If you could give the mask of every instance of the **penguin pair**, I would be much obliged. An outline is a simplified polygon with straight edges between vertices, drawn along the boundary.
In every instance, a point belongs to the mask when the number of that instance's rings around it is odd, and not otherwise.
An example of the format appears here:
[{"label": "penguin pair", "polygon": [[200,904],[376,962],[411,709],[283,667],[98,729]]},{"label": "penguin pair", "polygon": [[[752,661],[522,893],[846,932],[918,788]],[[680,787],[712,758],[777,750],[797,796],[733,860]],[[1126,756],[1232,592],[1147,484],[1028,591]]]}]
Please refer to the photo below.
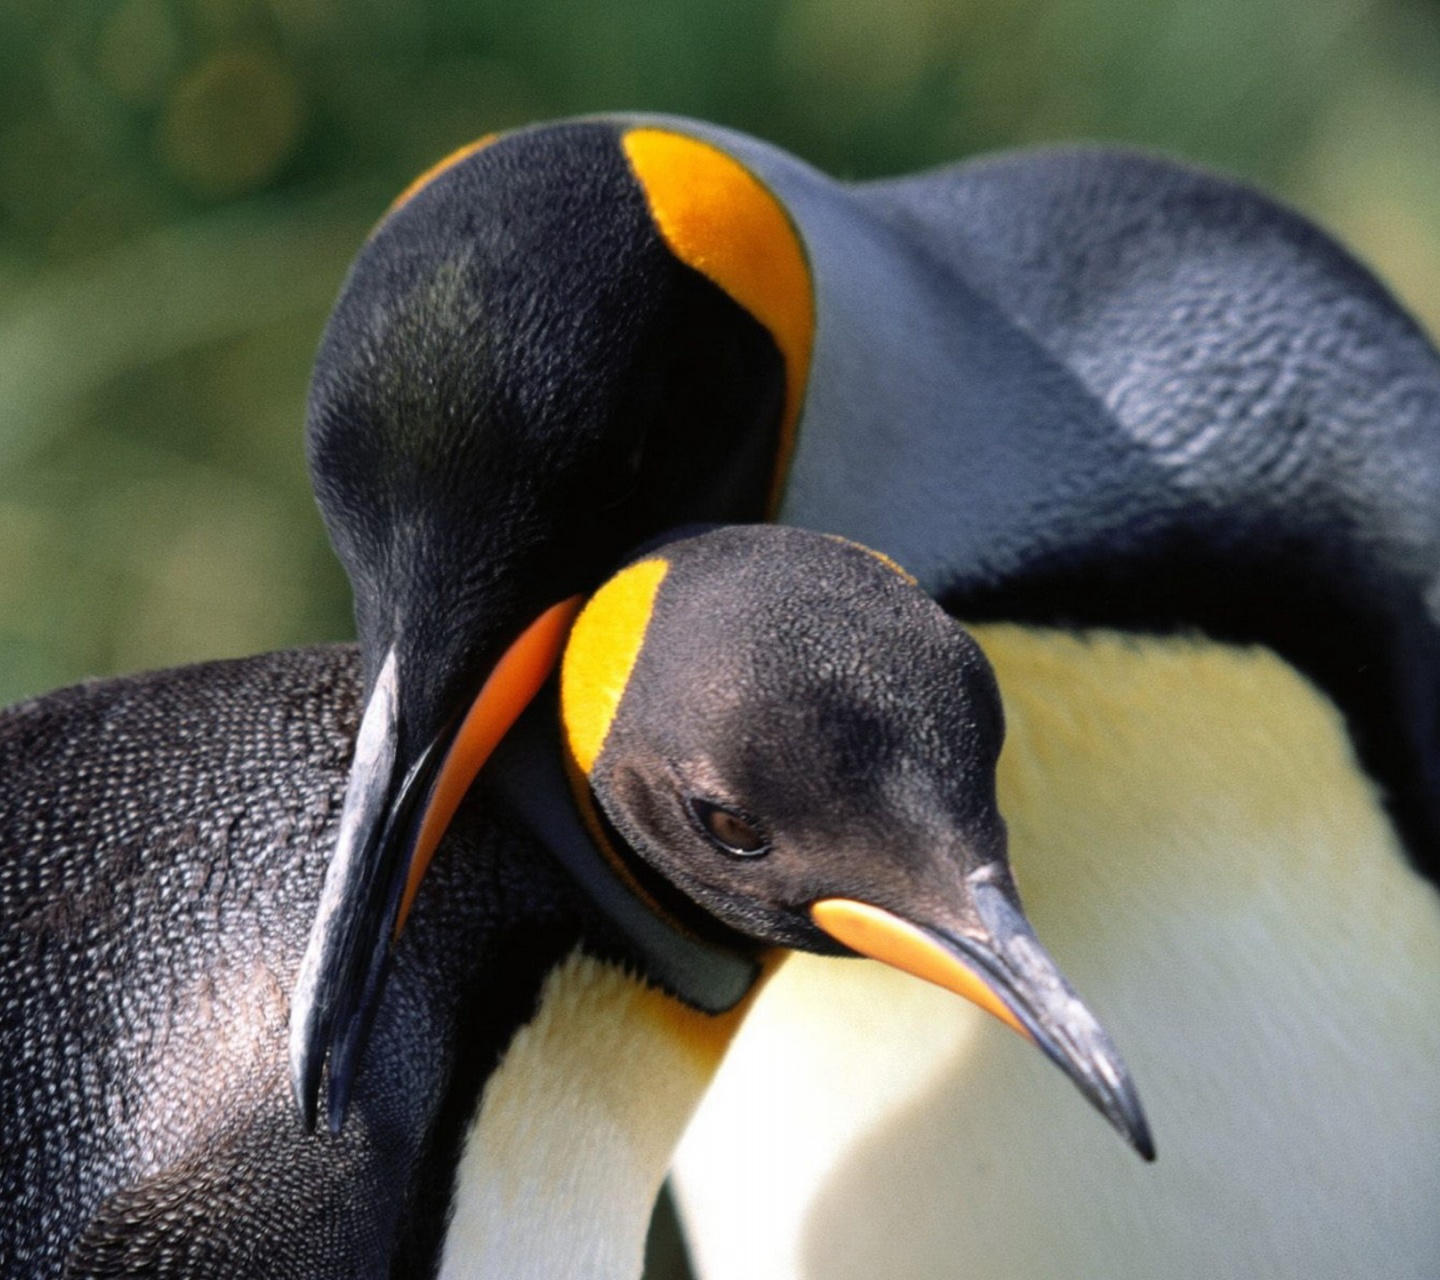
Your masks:
[{"label": "penguin pair", "polygon": [[[333,830],[357,694],[354,653],[343,649],[291,653],[79,687],[12,709],[0,723],[7,778],[0,905],[4,912],[3,1269],[5,1276],[623,1276],[636,1274],[650,1208],[684,1122],[715,1067],[770,946],[871,952],[980,1001],[1060,1064],[1096,1106],[1142,1151],[1150,1142],[1129,1077],[1109,1041],[1046,956],[1018,910],[992,785],[1003,728],[993,676],[973,641],[890,564],[851,544],[777,527],[722,530],[671,544],[628,567],[591,600],[568,647],[560,705],[545,694],[495,759],[492,784],[460,809],[434,892],[418,901],[348,1124],[341,1136],[305,1135],[290,1110],[283,1049],[285,988],[295,972]],[[579,782],[578,809],[540,721],[558,715]],[[689,984],[729,1007],[699,1012],[656,984]],[[560,863],[524,832],[533,811]],[[653,922],[632,944],[625,923],[638,910]]]},{"label": "penguin pair", "polygon": [[[1176,1028],[1152,986],[1121,1030],[1170,1076],[1177,1184],[1147,1192],[1093,1161],[1071,1174],[1085,1179],[1099,1257],[1137,1221],[1156,1223],[1164,1273],[1311,1273],[1350,1263],[1334,1239],[1373,1240],[1365,1222],[1384,1223],[1396,1275],[1427,1268],[1439,1249],[1426,1208],[1437,1165],[1435,1092],[1400,1048],[1406,1029],[1435,1023],[1409,996],[1434,990],[1440,363],[1420,330],[1362,268],[1308,223],[1239,186],[1150,157],[1092,149],[1002,157],[884,183],[840,184],[766,144],[692,121],[594,118],[491,138],[442,164],[399,201],[357,260],[320,350],[309,432],[321,510],[355,584],[370,733],[351,780],[338,849],[297,993],[292,1040],[296,1090],[312,1115],[329,1053],[328,1111],[338,1121],[392,943],[446,815],[551,662],[559,601],[589,590],[620,561],[622,549],[682,520],[748,520],[763,514],[849,536],[904,563],[950,611],[969,620],[1022,623],[1040,646],[1001,685],[1023,699],[1028,684],[1053,691],[1032,741],[1039,782],[1009,811],[1038,847],[1094,955],[1087,979],[1121,991],[1169,969],[1175,991],[1209,990],[1214,1008]],[[1053,1275],[1069,1268],[1063,1240],[1026,1233],[998,1206],[969,1219],[952,1211],[987,1178],[961,1161],[891,1182],[915,1213],[931,1191],[960,1219],[979,1275],[986,1230]],[[1352,780],[1318,845],[1349,844],[1356,863],[1300,857],[1318,796],[1246,765],[1256,743],[1294,743]],[[1298,1088],[1243,1106],[1251,1081],[1280,1078],[1299,1044],[1348,1043],[1362,1006],[1381,1011],[1369,1055],[1338,1054],[1326,1105]],[[1092,844],[1067,861],[1051,796],[1086,796]],[[1176,689],[1207,690],[1229,732],[1205,736],[1171,716]],[[916,1038],[919,1091],[951,1060],[955,1032]],[[1065,707],[1088,671],[1108,671],[1131,693]],[[768,1139],[789,1152],[809,1146],[797,1113],[766,1113]],[[1280,659],[1277,685],[1214,644],[1262,646]],[[1389,1119],[1365,1113],[1357,1130],[1318,1122],[1383,1090]],[[1013,1108],[989,1107],[987,1149],[1003,1161]],[[1171,857],[1148,863],[1134,813],[1149,812]],[[1187,878],[1191,867],[1245,890],[1228,907]],[[1108,642],[1070,646],[1068,632],[1120,629],[1128,668]],[[809,1237],[815,1205],[786,1204],[791,1242]],[[1252,794],[1246,822],[1213,820],[1227,795]],[[1107,751],[1160,732],[1169,745],[1124,760]],[[1257,1008],[1248,994],[1262,975],[1295,975]],[[1335,940],[1316,964],[1305,922],[1314,916]],[[1386,950],[1387,909],[1402,912],[1409,943]],[[872,1115],[908,1099],[843,1090]],[[1154,1258],[1123,1259],[1104,1274],[1155,1274]],[[1377,890],[1347,912],[1356,866]],[[1013,1174],[1020,1189],[1048,1183],[1031,1165]],[[1201,760],[1173,748],[1189,736],[1210,745]],[[1300,1169],[1339,1169],[1315,1188]],[[931,1225],[905,1220],[916,1249]],[[886,1020],[877,1013],[868,1043],[881,1044]]]}]

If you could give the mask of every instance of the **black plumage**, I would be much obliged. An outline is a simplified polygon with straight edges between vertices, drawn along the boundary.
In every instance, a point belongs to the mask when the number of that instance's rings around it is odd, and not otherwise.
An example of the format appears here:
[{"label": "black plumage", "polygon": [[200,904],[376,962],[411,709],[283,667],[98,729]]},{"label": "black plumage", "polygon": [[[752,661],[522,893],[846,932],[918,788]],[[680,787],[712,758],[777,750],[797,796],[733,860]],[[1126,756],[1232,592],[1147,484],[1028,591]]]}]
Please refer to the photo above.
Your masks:
[{"label": "black plumage", "polygon": [[[432,1275],[463,1124],[471,1117],[478,1083],[533,1006],[540,979],[580,935],[579,906],[550,861],[492,805],[483,820],[466,808],[433,872],[445,890],[417,909],[371,1042],[372,1067],[342,1136],[306,1136],[295,1116],[284,1059],[288,998],[335,830],[361,693],[353,648],[283,653],[79,686],[20,705],[1,716],[0,875],[0,1202],[0,1270],[7,1276],[340,1277]],[[504,983],[475,980],[501,971]]]}]

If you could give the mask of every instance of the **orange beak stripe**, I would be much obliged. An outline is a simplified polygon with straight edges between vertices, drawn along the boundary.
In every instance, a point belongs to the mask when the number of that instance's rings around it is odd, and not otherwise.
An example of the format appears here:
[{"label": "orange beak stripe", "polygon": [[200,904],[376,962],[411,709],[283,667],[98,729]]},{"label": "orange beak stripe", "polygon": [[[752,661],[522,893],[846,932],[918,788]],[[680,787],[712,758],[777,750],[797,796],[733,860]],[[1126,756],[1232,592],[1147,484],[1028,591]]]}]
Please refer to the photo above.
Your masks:
[{"label": "orange beak stripe", "polygon": [[836,898],[818,901],[809,908],[812,920],[820,929],[854,951],[952,991],[996,1017],[1033,1044],[1033,1037],[985,979],[936,941],[926,931],[876,906],[852,900]]},{"label": "orange beak stripe", "polygon": [[549,607],[515,640],[498,661],[466,715],[438,773],[421,824],[397,918],[394,937],[399,936],[432,857],[471,783],[487,759],[545,682],[559,660],[568,632],[584,600],[578,595]]}]

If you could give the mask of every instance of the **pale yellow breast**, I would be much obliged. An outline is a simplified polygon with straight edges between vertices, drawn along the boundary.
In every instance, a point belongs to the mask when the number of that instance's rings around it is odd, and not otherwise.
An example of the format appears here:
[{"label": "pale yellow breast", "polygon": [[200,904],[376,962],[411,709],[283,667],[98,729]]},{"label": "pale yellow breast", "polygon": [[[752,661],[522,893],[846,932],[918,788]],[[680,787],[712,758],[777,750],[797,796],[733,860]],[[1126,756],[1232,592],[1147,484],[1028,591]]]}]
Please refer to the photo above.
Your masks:
[{"label": "pale yellow breast", "polygon": [[679,1136],[718,1064],[743,1011],[716,1019],[695,1013],[618,969],[576,952],[548,977],[532,1020],[518,1032],[487,1086],[465,1142],[455,1186],[455,1207],[443,1250],[442,1280],[632,1280],[639,1275],[650,1212]]},{"label": "pale yellow breast", "polygon": [[1160,1150],[1156,1166],[1143,1166],[1032,1048],[953,997],[867,963],[800,959],[785,966],[748,1021],[681,1150],[679,1186],[706,1280],[849,1280],[854,1277],[1086,1280],[1213,1280],[1217,1277],[1434,1277],[1440,1269],[1440,913],[1435,892],[1406,867],[1372,788],[1358,771],[1335,709],[1269,653],[1183,641],[1071,636],[997,627],[976,629],[1005,690],[1009,732],[999,782],[1017,880],[1036,929],[1118,1042],[1136,1076]]}]

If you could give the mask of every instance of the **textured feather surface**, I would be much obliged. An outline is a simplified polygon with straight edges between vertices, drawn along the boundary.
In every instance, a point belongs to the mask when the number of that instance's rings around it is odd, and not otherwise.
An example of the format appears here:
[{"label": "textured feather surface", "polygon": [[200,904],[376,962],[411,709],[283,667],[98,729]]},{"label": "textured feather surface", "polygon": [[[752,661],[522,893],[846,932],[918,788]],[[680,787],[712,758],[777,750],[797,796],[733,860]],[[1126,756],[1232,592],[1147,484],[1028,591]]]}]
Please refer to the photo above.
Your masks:
[{"label": "textured feather surface", "polygon": [[[301,1132],[284,1068],[288,997],[331,846],[358,709],[358,668],[352,649],[283,653],[77,687],[16,707],[0,717],[0,1044],[0,1258],[5,1276],[335,1277],[431,1274],[460,1138],[482,1075],[531,1008],[544,970],[575,943],[578,926],[551,865],[493,814],[467,804],[400,950],[351,1121],[339,1138]],[[476,984],[487,965],[507,974],[505,983]]]}]

